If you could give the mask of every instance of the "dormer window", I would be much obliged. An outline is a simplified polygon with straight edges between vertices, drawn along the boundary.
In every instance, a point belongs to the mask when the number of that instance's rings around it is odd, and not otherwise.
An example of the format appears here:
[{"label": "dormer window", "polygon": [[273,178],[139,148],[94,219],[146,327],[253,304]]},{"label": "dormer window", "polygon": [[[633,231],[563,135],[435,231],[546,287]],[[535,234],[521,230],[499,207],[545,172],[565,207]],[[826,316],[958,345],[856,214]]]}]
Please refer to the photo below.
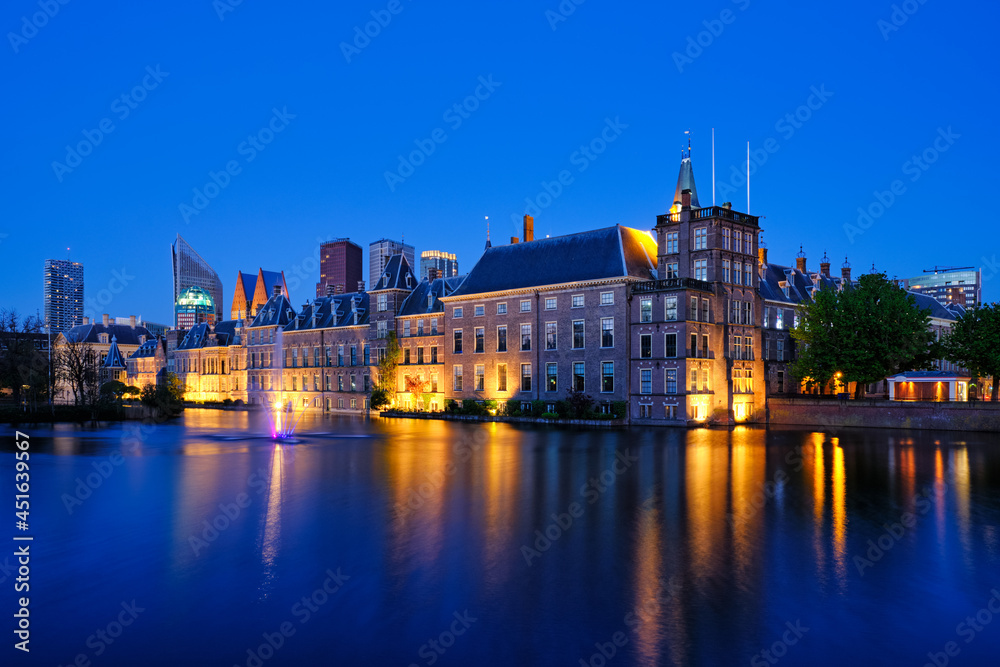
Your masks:
[{"label": "dormer window", "polygon": [[102,344],[108,344],[109,342],[109,337],[107,333],[101,333],[98,335],[99,341]]},{"label": "dormer window", "polygon": [[407,273],[406,278],[406,285],[409,289],[412,285],[412,274]]},{"label": "dormer window", "polygon": [[387,287],[389,280],[389,273],[384,273],[382,279],[382,285],[383,287]]},{"label": "dormer window", "polygon": [[433,307],[434,301],[434,294],[428,294],[427,303],[427,308],[430,309]]}]

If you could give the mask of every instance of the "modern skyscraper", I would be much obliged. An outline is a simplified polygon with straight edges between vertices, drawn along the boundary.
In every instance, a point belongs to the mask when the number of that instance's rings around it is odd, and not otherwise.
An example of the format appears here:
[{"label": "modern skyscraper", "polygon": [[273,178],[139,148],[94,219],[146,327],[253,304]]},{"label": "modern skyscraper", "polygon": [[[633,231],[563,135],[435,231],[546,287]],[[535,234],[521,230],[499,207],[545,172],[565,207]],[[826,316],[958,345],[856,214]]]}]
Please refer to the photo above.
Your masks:
[{"label": "modern skyscraper", "polygon": [[981,305],[981,297],[982,281],[981,271],[971,267],[954,268],[950,267],[936,267],[932,270],[924,270],[925,275],[901,281],[905,289],[930,296],[943,305],[950,303],[957,304],[966,308]]},{"label": "modern skyscraper", "polygon": [[82,263],[65,260],[49,259],[44,261],[44,303],[45,317],[53,335],[62,332],[83,323],[84,295],[84,269]]},{"label": "modern skyscraper", "polygon": [[387,239],[381,239],[369,244],[369,289],[373,288],[385,270],[388,258],[396,254],[402,254],[410,267],[415,266],[414,258],[415,252],[414,246],[405,244],[401,241],[395,241]]},{"label": "modern skyscraper", "polygon": [[192,286],[184,289],[175,303],[175,321],[178,329],[190,329],[196,325],[202,323],[215,324],[218,320],[216,316],[217,310],[213,299],[208,291],[198,286]]},{"label": "modern skyscraper", "polygon": [[[173,299],[175,304],[183,291],[188,288],[194,286],[202,288],[211,295],[215,309],[215,321],[221,321],[223,310],[223,291],[222,282],[218,275],[204,259],[178,234],[175,243],[171,246],[172,258],[173,288]],[[175,315],[175,327],[177,322]]]},{"label": "modern skyscraper", "polygon": [[434,250],[430,250],[421,252],[420,267],[420,279],[429,279],[429,269],[436,269],[437,277],[446,278],[457,276],[459,271],[457,259],[455,254]]},{"label": "modern skyscraper", "polygon": [[361,247],[346,238],[341,238],[320,245],[320,279],[316,286],[316,297],[321,298],[337,293],[352,293],[357,291],[359,282],[363,280],[363,252]]}]

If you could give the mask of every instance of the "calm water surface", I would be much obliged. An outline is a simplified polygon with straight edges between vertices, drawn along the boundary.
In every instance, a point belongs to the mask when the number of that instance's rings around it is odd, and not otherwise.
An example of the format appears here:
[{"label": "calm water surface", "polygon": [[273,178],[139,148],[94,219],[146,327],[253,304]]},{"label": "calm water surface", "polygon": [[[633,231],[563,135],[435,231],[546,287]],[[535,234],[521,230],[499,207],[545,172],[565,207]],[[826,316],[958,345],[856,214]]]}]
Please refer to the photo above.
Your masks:
[{"label": "calm water surface", "polygon": [[[4,611],[2,664],[70,665],[81,655],[93,665],[582,665],[925,665],[932,653],[954,665],[996,665],[1000,654],[1000,616],[987,608],[1000,609],[1000,446],[997,435],[891,431],[636,430],[599,432],[426,421],[319,419],[300,425],[301,443],[281,446],[249,435],[267,432],[262,415],[190,410],[181,421],[135,433],[135,425],[92,430],[67,425],[29,429],[32,447],[32,649],[29,660],[11,648],[13,623]],[[3,506],[12,504],[13,455],[8,441],[2,452]],[[5,609],[14,609],[10,570],[0,569]]]}]

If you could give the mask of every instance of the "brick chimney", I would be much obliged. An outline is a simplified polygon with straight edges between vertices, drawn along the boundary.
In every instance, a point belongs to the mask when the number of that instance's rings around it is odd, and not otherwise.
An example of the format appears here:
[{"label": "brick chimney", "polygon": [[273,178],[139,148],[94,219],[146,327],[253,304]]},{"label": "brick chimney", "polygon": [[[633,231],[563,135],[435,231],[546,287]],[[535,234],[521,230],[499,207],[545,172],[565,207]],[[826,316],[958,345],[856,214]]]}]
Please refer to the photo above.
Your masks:
[{"label": "brick chimney", "polygon": [[759,265],[762,267],[767,266],[767,246],[762,243],[758,248],[758,255]]},{"label": "brick chimney", "polygon": [[533,217],[529,215],[524,215],[523,222],[523,236],[524,242],[528,242],[533,241]]},{"label": "brick chimney", "polygon": [[830,259],[825,252],[823,258],[821,259],[820,268],[821,274],[829,279],[831,276],[831,266]]},{"label": "brick chimney", "polygon": [[130,319],[130,326],[133,330],[136,326],[136,316],[132,315],[131,315],[129,319]]},{"label": "brick chimney", "polygon": [[519,241],[518,237],[511,236],[510,241],[511,245],[517,244],[520,242]]},{"label": "brick chimney", "polygon": [[110,322],[110,318],[109,314],[105,313],[102,317],[102,324],[105,326],[109,326]]},{"label": "brick chimney", "polygon": [[363,280],[359,280],[358,283],[357,288],[357,292],[360,293],[364,293],[365,291],[365,281]]},{"label": "brick chimney", "polygon": [[691,196],[692,194],[690,189],[683,189],[681,195],[681,202],[682,208],[691,208]]},{"label": "brick chimney", "polygon": [[808,273],[807,272],[807,267],[806,256],[803,249],[800,244],[800,251],[796,257],[796,266],[797,270],[804,274]]},{"label": "brick chimney", "polygon": [[845,261],[842,267],[842,278],[845,283],[851,283],[851,266],[846,257],[845,256]]},{"label": "brick chimney", "polygon": [[87,317],[83,317],[82,324],[87,325],[91,324],[90,323],[90,319],[89,316]]},{"label": "brick chimney", "polygon": [[428,281],[431,282],[435,281],[437,278],[437,270],[434,266],[428,269]]}]

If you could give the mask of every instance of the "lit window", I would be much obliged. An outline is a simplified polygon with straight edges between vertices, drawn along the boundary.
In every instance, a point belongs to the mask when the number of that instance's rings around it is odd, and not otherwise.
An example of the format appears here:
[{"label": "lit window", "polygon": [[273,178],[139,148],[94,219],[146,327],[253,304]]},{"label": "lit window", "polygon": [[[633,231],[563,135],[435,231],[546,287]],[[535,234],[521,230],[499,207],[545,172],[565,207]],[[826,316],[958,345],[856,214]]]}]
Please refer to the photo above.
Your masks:
[{"label": "lit window", "polygon": [[557,391],[557,363],[546,363],[546,392],[553,392]]},{"label": "lit window", "polygon": [[602,393],[610,393],[614,391],[614,362],[602,362],[601,366],[602,368],[602,387],[601,389]]},{"label": "lit window", "polygon": [[652,322],[652,298],[645,298],[640,300],[640,322],[645,323]]},{"label": "lit window", "polygon": [[668,394],[677,394],[677,369],[667,369],[665,375],[666,375],[665,384],[665,392]]},{"label": "lit window", "polygon": [[694,236],[694,250],[702,250],[707,248],[707,228],[696,228]]},{"label": "lit window", "polygon": [[667,296],[665,299],[665,317],[666,321],[676,321],[678,313],[678,305],[676,296]]},{"label": "lit window", "polygon": [[497,364],[497,391],[507,392],[507,364]]}]

